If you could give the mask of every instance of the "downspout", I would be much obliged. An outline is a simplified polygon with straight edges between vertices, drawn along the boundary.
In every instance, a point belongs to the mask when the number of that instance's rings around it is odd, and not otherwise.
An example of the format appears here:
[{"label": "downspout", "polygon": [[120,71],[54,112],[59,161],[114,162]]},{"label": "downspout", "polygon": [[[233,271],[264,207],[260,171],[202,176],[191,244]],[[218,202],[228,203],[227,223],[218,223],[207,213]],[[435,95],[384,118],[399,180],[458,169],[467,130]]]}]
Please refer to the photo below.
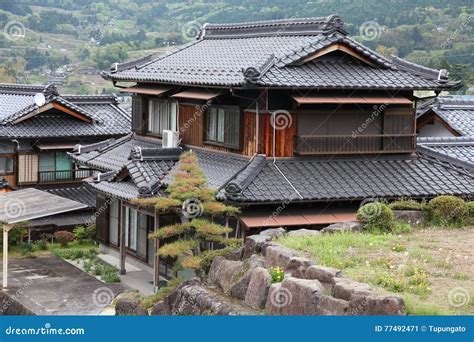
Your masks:
[{"label": "downspout", "polygon": [[303,197],[290,181],[280,169],[276,164],[276,118],[276,114],[275,110],[272,114],[274,123],[273,126],[273,164],[275,168],[276,168],[286,181],[292,188],[294,190],[301,200],[303,200]]},{"label": "downspout", "polygon": [[259,151],[259,105],[257,100],[256,105],[256,137],[255,141],[256,145],[255,147],[255,151],[258,155]]}]

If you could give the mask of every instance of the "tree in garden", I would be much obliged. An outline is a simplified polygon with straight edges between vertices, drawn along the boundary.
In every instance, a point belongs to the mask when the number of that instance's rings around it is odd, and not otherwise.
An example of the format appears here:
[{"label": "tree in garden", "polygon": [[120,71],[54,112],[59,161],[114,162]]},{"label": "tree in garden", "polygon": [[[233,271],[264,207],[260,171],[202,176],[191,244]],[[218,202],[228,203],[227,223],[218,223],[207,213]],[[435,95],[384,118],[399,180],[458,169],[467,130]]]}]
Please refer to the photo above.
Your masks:
[{"label": "tree in garden", "polygon": [[139,199],[134,199],[134,203],[140,206],[152,206],[159,212],[174,213],[180,217],[180,222],[160,228],[148,237],[152,239],[174,239],[174,241],[163,245],[157,250],[159,257],[167,257],[176,258],[177,262],[175,269],[178,270],[184,268],[200,270],[204,259],[213,252],[205,246],[231,246],[241,244],[241,239],[228,238],[231,228],[213,222],[213,217],[228,215],[238,212],[238,208],[216,201],[214,191],[208,188],[204,173],[198,164],[196,155],[192,152],[186,152],[181,155],[177,173],[173,176],[173,180],[167,189],[168,196]]}]

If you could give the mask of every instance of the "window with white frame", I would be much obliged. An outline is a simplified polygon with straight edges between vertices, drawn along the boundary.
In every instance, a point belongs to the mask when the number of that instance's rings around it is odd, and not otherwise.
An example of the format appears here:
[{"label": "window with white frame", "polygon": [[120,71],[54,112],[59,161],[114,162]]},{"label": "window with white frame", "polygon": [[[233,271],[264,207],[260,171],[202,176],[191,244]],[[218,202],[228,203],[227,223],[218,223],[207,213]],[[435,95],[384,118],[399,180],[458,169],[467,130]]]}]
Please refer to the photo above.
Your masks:
[{"label": "window with white frame", "polygon": [[206,142],[215,143],[227,147],[235,149],[241,149],[241,116],[239,107],[235,106],[212,106],[207,113],[207,127]]},{"label": "window with white frame", "polygon": [[0,175],[11,174],[13,173],[14,169],[14,162],[12,157],[0,157]]},{"label": "window with white frame", "polygon": [[159,99],[150,99],[149,103],[148,132],[162,136],[164,130],[170,130],[177,131],[177,103],[173,101],[169,100]]}]

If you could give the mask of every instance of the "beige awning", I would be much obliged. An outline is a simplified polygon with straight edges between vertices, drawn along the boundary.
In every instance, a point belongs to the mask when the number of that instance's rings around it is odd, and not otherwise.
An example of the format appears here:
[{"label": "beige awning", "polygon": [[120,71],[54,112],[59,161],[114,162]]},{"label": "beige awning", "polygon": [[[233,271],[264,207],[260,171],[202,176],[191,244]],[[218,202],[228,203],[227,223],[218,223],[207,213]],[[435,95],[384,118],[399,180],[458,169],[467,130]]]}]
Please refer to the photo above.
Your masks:
[{"label": "beige awning", "polygon": [[38,143],[36,145],[39,150],[72,150],[75,146],[77,144],[71,143],[48,143],[50,144],[44,143]]},{"label": "beige awning", "polygon": [[325,97],[310,95],[306,96],[294,95],[291,97],[299,104],[400,104],[411,105],[412,101],[404,97]]},{"label": "beige awning", "polygon": [[194,99],[207,101],[212,99],[222,94],[221,93],[220,91],[210,90],[211,89],[206,89],[204,90],[189,90],[180,92],[172,95],[171,97],[177,98],[181,98]]},{"label": "beige awning", "polygon": [[277,215],[274,215],[275,211],[268,210],[243,213],[240,217],[241,223],[247,228],[261,228],[298,226],[321,225],[332,224],[332,223],[352,221],[356,220],[356,212],[351,210],[331,209],[322,210],[306,209],[286,209]]},{"label": "beige awning", "polygon": [[155,96],[161,95],[173,89],[171,88],[173,87],[161,86],[148,87],[140,86],[133,86],[135,87],[124,88],[120,90],[120,92],[125,93],[132,93],[148,95],[157,95]]}]

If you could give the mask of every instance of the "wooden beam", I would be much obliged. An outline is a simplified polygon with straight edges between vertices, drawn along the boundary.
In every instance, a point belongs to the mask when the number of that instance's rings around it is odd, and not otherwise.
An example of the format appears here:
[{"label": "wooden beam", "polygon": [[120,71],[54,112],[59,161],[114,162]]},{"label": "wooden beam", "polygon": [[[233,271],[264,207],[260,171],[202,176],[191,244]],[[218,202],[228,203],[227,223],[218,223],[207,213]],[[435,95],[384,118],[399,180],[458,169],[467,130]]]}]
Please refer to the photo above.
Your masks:
[{"label": "wooden beam", "polygon": [[122,275],[126,274],[126,270],[125,263],[126,259],[125,250],[125,208],[123,205],[122,201],[120,201],[119,212],[120,210],[119,218],[120,216],[119,228],[120,226],[120,244],[119,248],[120,260],[120,274]]},{"label": "wooden beam", "polygon": [[377,66],[372,60],[348,47],[342,44],[337,43],[325,48],[324,48],[317,52],[306,57],[301,60],[298,64],[303,64],[335,51],[340,51],[344,52],[353,57],[360,60],[365,63],[373,67]]},{"label": "wooden beam", "polygon": [[[154,291],[157,292],[159,288],[160,277],[159,270],[159,265],[160,259],[158,254],[159,244],[160,242],[158,238],[154,238],[154,247],[155,251],[154,258]],[[155,227],[154,231],[156,232],[159,228],[159,215],[156,209],[155,211]]]},{"label": "wooden beam", "polygon": [[7,289],[8,287],[8,236],[9,230],[13,227],[4,223],[3,228],[3,268],[2,281],[2,285],[3,289]]},{"label": "wooden beam", "polygon": [[70,109],[65,106],[55,102],[50,103],[46,104],[45,105],[37,109],[26,115],[22,116],[13,122],[16,124],[26,120],[39,114],[54,108],[74,117],[80,120],[91,123],[92,121],[90,118],[82,114]]}]

